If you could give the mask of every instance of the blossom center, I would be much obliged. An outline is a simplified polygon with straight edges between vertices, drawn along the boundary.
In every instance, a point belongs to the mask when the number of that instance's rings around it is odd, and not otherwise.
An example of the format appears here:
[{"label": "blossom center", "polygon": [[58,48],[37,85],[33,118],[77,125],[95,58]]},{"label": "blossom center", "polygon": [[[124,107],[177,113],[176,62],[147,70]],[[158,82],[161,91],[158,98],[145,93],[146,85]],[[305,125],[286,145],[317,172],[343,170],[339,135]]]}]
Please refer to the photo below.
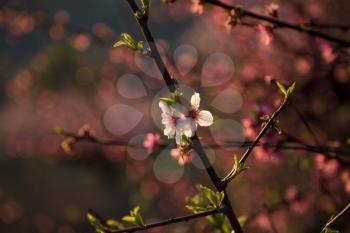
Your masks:
[{"label": "blossom center", "polygon": [[178,117],[172,116],[171,119],[171,121],[175,127],[177,125]]},{"label": "blossom center", "polygon": [[189,119],[190,118],[197,119],[198,115],[198,110],[194,109],[191,109],[188,114]]}]

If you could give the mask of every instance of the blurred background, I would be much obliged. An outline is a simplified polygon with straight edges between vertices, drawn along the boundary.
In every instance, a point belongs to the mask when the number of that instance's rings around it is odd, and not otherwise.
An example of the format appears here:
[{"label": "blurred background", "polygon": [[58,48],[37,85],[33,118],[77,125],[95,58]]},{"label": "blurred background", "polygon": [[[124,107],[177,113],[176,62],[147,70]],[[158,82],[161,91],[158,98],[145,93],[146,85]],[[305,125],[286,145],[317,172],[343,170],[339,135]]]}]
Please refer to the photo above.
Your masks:
[{"label": "blurred background", "polygon": [[[0,5],[0,112],[0,232],[17,233],[62,233],[95,232],[84,216],[89,207],[107,218],[119,219],[137,205],[141,206],[143,218],[149,221],[187,214],[185,198],[197,193],[195,185],[200,183],[212,186],[209,179],[198,161],[181,166],[177,161],[181,159],[171,151],[175,146],[157,149],[158,142],[167,145],[172,142],[163,136],[159,118],[158,97],[166,95],[163,83],[150,60],[125,48],[112,48],[122,32],[128,32],[138,41],[143,39],[137,24],[125,1],[111,0],[47,0],[1,0]],[[227,23],[227,11],[206,5],[203,10],[195,2],[179,0],[172,4],[154,0],[151,8],[150,27],[172,74],[184,85],[184,92],[190,96],[195,90],[201,93],[201,107],[214,113],[215,122],[212,127],[199,129],[217,172],[222,176],[231,168],[233,154],[241,155],[245,146],[219,146],[230,140],[242,141],[254,139],[260,127],[259,117],[274,112],[282,97],[269,80],[276,79],[289,86],[295,80],[297,87],[292,101],[294,107],[288,108],[279,118],[282,135],[272,129],[262,142],[278,146],[258,146],[248,161],[249,169],[231,183],[229,191],[235,211],[249,218],[244,232],[272,232],[273,226],[280,232],[293,233],[319,232],[330,216],[344,207],[350,200],[349,141],[350,103],[350,69],[348,52],[328,42],[285,29],[278,29],[271,33],[267,26],[250,19],[252,27],[234,26]],[[349,25],[350,2],[343,0],[295,0],[291,1],[274,1],[279,7],[279,18],[292,22]],[[192,222],[156,229],[149,232],[212,232],[210,225],[202,218]],[[126,145],[99,145],[95,143],[77,142],[54,132],[59,131],[78,133],[87,132],[99,138],[114,140]],[[263,14],[271,1],[259,0],[226,1]],[[340,153],[289,149],[284,145],[291,142],[299,146],[311,145],[332,148]],[[319,29],[340,38],[350,39],[349,28],[339,29],[323,27]],[[335,225],[342,232],[350,232],[349,216]]]}]

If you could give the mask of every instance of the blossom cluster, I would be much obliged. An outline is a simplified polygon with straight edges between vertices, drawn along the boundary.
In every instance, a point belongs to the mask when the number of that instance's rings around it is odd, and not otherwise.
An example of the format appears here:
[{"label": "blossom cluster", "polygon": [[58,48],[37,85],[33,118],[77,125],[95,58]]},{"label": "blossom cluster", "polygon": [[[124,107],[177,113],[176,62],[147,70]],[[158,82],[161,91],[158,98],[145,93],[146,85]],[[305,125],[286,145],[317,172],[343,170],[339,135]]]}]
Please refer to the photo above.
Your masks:
[{"label": "blossom cluster", "polygon": [[[175,138],[176,143],[179,151],[182,156],[186,154],[189,158],[191,148],[189,146],[191,137],[195,136],[198,125],[203,127],[207,127],[213,124],[213,118],[212,114],[208,110],[199,110],[200,102],[200,97],[199,93],[194,93],[191,98],[189,107],[186,106],[181,102],[179,94],[174,94],[174,98],[161,98],[159,105],[161,109],[162,124],[165,126],[164,131],[164,135],[170,138]],[[186,159],[182,158],[183,161],[190,161],[190,159]]]}]

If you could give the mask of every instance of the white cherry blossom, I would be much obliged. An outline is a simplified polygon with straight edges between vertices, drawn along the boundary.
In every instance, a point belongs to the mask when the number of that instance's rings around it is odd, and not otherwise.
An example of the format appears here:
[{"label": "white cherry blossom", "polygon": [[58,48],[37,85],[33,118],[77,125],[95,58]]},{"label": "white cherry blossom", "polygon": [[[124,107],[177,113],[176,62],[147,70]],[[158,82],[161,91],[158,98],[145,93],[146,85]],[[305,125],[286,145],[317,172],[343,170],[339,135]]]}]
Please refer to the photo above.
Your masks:
[{"label": "white cherry blossom", "polygon": [[188,113],[187,118],[188,118],[192,121],[191,125],[194,125],[193,129],[195,132],[197,125],[204,127],[207,127],[213,124],[213,117],[211,113],[209,111],[205,110],[199,110],[200,102],[200,97],[199,93],[194,93],[191,98],[190,103],[191,103],[191,107]]},{"label": "white cherry blossom", "polygon": [[169,138],[174,138],[175,136],[176,142],[177,144],[181,144],[182,140],[182,131],[180,127],[180,123],[185,116],[183,110],[185,109],[179,104],[168,105],[168,104],[162,101],[159,102],[159,107],[161,108],[162,112],[161,116],[162,118],[162,124],[165,126],[164,131],[164,135],[168,137]]},{"label": "white cherry blossom", "polygon": [[194,136],[198,125],[205,127],[209,126],[213,124],[213,116],[209,111],[205,110],[199,110],[200,102],[200,97],[199,93],[194,93],[192,96],[190,101],[191,105],[189,109],[183,105],[179,103],[175,103],[170,105],[163,101],[160,101],[159,105],[162,111],[162,123],[165,127],[164,131],[164,135],[168,136],[168,138],[175,138],[178,145],[182,143],[183,136],[190,138]]}]

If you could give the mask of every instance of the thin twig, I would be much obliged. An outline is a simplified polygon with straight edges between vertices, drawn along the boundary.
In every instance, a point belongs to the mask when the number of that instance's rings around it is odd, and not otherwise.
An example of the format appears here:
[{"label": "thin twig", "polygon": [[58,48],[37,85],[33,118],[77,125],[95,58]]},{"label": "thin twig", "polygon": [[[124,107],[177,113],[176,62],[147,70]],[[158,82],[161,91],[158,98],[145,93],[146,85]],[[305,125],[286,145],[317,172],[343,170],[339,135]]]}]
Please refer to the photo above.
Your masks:
[{"label": "thin twig", "polygon": [[147,224],[143,227],[132,227],[124,229],[119,230],[107,229],[108,232],[115,233],[128,233],[155,228],[159,227],[173,224],[181,222],[186,222],[195,219],[213,215],[218,214],[222,212],[222,210],[215,209],[209,211],[195,214],[172,218],[158,222]]},{"label": "thin twig", "polygon": [[267,22],[273,24],[274,28],[288,28],[299,32],[308,34],[308,35],[324,39],[337,44],[342,47],[349,48],[350,46],[350,42],[336,37],[334,37],[322,32],[314,30],[308,27],[304,24],[297,24],[285,21],[280,20],[277,18],[261,15],[257,13],[244,9],[240,7],[227,4],[218,0],[205,0],[203,1],[207,3],[228,10],[234,10],[238,12],[241,17],[248,17]]},{"label": "thin twig", "polygon": [[350,30],[350,26],[348,25],[343,24],[327,23],[321,23],[310,21],[312,22],[306,23],[303,24],[309,27],[317,28],[322,29],[337,30],[346,31]]},{"label": "thin twig", "polygon": [[[339,148],[327,146],[320,146],[310,145],[284,131],[283,132],[287,137],[276,143],[260,142],[254,146],[257,146],[279,150],[296,150],[322,154],[330,158],[333,158],[343,164],[349,164],[350,162],[341,157],[341,155],[345,156],[349,154],[350,151],[345,148],[339,147]],[[76,142],[88,142],[93,143],[104,146],[117,146],[133,148],[144,148],[143,144],[134,144],[119,140],[99,138],[95,136],[90,134],[84,135],[80,135],[76,133],[63,130],[58,134],[66,138],[74,138]],[[207,148],[215,149],[234,148],[243,148],[251,146],[255,141],[228,141],[223,144],[210,144],[202,145],[202,147]],[[166,148],[173,144],[161,143],[158,146],[159,149]],[[157,153],[157,150],[153,151]]]},{"label": "thin twig", "polygon": [[336,215],[331,217],[327,222],[321,231],[321,233],[323,232],[331,225],[336,221],[339,219],[349,211],[350,211],[350,203]]},{"label": "thin twig", "polygon": [[[272,115],[261,130],[256,138],[253,142],[247,149],[241,158],[239,162],[239,163],[244,164],[247,159],[253,150],[270,127],[274,124],[275,120],[275,119],[285,108],[288,102],[288,100],[286,97],[279,107]],[[225,177],[222,181],[223,185],[226,186],[230,181],[234,175],[235,173],[235,168],[233,168]]]}]

